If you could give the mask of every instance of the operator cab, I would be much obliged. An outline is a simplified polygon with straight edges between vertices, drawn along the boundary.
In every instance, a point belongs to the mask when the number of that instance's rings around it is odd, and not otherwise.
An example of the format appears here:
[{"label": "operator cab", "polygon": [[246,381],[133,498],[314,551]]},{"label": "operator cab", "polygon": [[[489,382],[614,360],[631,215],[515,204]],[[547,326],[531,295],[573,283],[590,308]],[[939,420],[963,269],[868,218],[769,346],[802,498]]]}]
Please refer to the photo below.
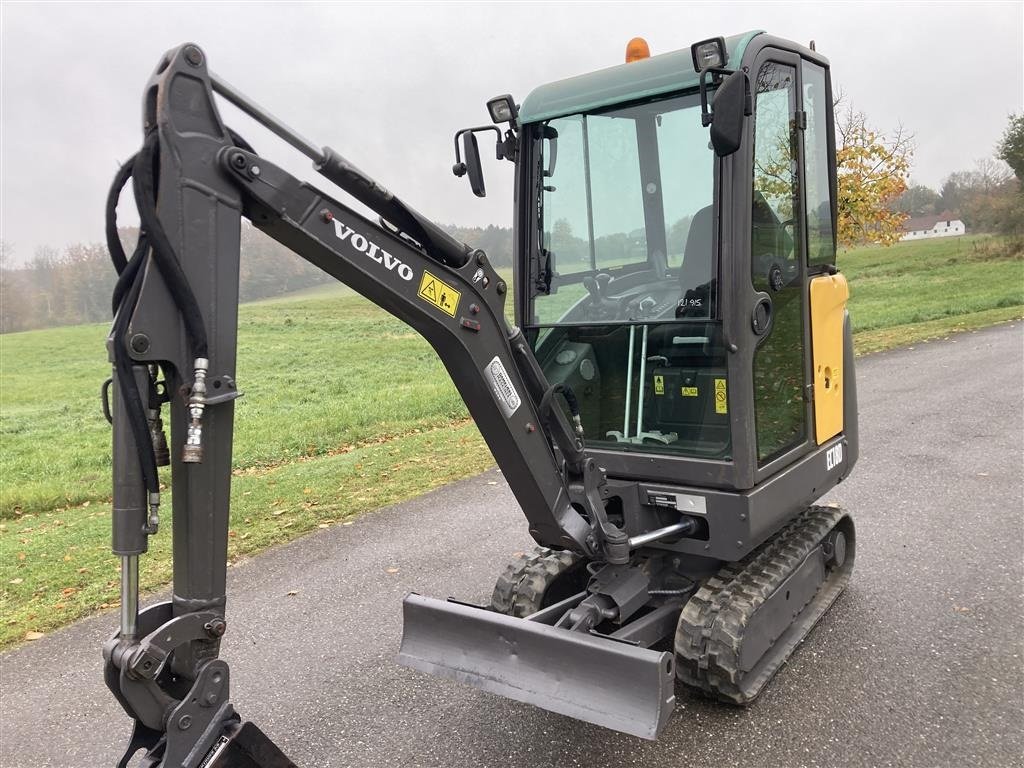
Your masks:
[{"label": "operator cab", "polygon": [[[811,282],[835,274],[835,195],[834,132],[827,61],[811,50],[753,31],[542,86],[529,95],[518,111],[516,316],[551,384],[570,386],[578,398],[586,445],[611,475],[747,489],[811,453],[842,429],[843,414],[828,428],[824,422],[844,401],[826,391],[828,365],[812,364]],[[834,369],[843,364],[842,303],[836,329],[820,322],[816,354],[828,345]]]},{"label": "operator cab", "polygon": [[[515,315],[550,385],[571,389],[578,403],[586,447],[611,477],[645,479],[739,490],[754,487],[844,433],[844,420],[855,428],[854,397],[844,397],[841,371],[853,365],[847,350],[846,280],[835,276],[836,177],[834,132],[828,62],[812,50],[756,31],[694,44],[689,51],[626,58],[629,63],[538,87],[518,107],[508,94],[487,103],[494,123],[510,125],[504,136],[493,126],[465,129],[456,135],[456,174],[469,172],[474,192],[484,194],[474,132],[496,131],[496,155],[516,162]],[[461,163],[457,142],[461,135],[467,163]]]}]

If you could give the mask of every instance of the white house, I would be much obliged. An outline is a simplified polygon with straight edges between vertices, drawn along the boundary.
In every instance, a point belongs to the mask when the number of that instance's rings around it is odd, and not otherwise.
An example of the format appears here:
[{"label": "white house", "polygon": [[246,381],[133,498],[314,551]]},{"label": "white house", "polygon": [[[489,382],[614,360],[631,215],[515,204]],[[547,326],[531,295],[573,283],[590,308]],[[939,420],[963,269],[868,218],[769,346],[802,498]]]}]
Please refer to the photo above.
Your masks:
[{"label": "white house", "polygon": [[955,236],[965,234],[966,229],[962,220],[955,218],[955,214],[945,211],[939,215],[922,217],[910,218],[903,223],[901,241],[929,238]]}]

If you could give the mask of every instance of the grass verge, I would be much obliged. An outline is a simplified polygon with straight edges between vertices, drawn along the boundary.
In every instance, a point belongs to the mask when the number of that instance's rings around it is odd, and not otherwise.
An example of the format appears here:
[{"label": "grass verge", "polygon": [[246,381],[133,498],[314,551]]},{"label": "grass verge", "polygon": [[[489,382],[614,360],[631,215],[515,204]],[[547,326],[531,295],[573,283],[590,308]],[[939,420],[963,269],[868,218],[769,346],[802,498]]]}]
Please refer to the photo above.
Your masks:
[{"label": "grass verge", "polygon": [[1024,320],[1024,305],[980,311],[964,315],[956,315],[934,320],[866,331],[855,334],[855,348],[858,356],[937,339],[947,339],[953,334],[975,330],[1015,320]]},{"label": "grass verge", "polygon": [[[232,481],[232,508],[229,532],[229,562],[292,539],[314,529],[342,524],[359,514],[415,496],[437,486],[483,471],[494,463],[474,424],[461,420],[439,428],[277,466],[236,471]],[[119,561],[110,554],[110,505],[87,502],[80,505],[26,514],[0,524],[3,556],[0,560],[0,578],[2,582],[0,648],[40,634],[96,611],[119,605]],[[144,592],[164,587],[171,579],[170,503],[166,505],[160,534],[151,538],[151,550],[141,561],[140,585]]]}]

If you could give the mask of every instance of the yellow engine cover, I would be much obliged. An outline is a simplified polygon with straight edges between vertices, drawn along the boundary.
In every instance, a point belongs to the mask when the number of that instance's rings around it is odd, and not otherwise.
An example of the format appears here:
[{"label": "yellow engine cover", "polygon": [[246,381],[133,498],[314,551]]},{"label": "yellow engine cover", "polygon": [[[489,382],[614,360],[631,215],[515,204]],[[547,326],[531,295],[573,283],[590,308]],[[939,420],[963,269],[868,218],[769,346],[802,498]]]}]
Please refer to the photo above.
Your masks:
[{"label": "yellow engine cover", "polygon": [[816,276],[810,282],[811,333],[814,375],[814,408],[816,441],[819,445],[843,431],[843,332],[845,309],[849,294],[848,282],[842,274]]}]

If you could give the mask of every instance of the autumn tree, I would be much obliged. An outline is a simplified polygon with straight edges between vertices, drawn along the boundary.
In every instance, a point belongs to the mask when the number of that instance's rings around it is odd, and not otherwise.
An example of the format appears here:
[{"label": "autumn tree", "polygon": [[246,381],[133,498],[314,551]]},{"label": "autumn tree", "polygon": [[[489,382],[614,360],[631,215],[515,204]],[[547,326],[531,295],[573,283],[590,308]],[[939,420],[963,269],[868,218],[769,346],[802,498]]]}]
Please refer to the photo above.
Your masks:
[{"label": "autumn tree", "polygon": [[880,132],[870,125],[865,114],[849,106],[836,112],[836,122],[838,190],[838,243],[846,247],[863,243],[893,244],[900,239],[902,222],[907,218],[906,214],[891,205],[906,190],[913,151],[913,138],[900,127],[888,134]]},{"label": "autumn tree", "polygon": [[1005,132],[997,148],[997,156],[1009,165],[1019,182],[1024,182],[1024,114],[1019,115],[1011,115]]}]

